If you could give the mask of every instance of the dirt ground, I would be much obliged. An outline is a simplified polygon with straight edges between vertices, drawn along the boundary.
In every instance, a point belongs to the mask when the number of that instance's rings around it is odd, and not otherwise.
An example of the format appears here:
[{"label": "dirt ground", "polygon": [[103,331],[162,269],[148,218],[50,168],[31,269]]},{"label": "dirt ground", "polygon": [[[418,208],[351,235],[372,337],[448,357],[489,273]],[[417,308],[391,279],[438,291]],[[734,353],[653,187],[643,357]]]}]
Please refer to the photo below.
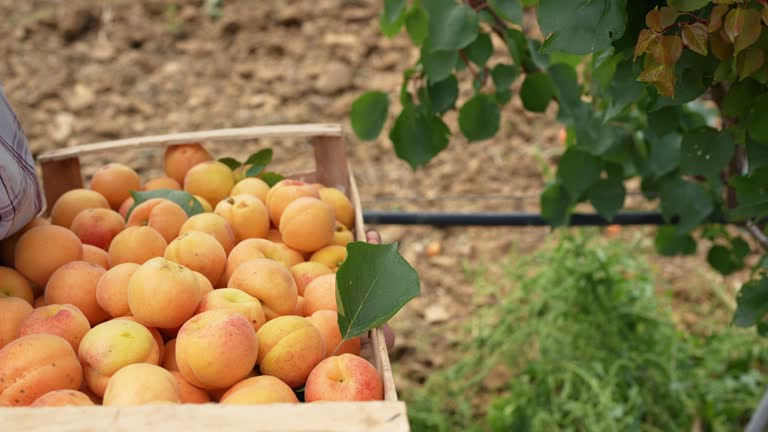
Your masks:
[{"label": "dirt ground", "polygon": [[[218,18],[206,12],[203,0],[118,0],[104,1],[0,0],[0,82],[24,126],[35,155],[45,150],[105,140],[160,133],[284,123],[341,123],[349,130],[348,114],[351,102],[365,90],[382,90],[394,96],[400,87],[402,70],[418,58],[405,35],[387,40],[378,29],[379,0],[222,0]],[[545,116],[524,112],[517,98],[504,110],[501,130],[495,139],[470,145],[456,133],[448,149],[427,167],[415,172],[396,156],[384,133],[376,142],[359,142],[350,133],[348,147],[366,210],[538,211],[538,194],[546,181],[546,171],[561,150],[553,109]],[[398,343],[392,354],[398,387],[403,391],[423,381],[431,369],[442,365],[458,336],[455,326],[470,315],[474,289],[468,268],[492,262],[511,250],[525,254],[543,243],[549,232],[547,228],[505,228],[368,226],[381,232],[385,242],[400,241],[402,255],[420,272],[423,293],[392,320]],[[712,286],[724,284],[699,258],[653,259],[660,275],[659,290],[683,305],[678,316],[681,324],[694,324],[701,316],[726,318],[723,301],[713,301]],[[218,155],[241,157],[262,147],[275,149],[275,169],[294,169],[312,157],[305,142],[265,141],[242,146],[232,145],[211,147]],[[145,178],[159,175],[161,166],[156,150],[92,156],[83,159],[86,177],[107,160],[127,162],[140,169]],[[621,236],[647,236],[649,251],[653,231],[646,228],[623,229]],[[443,248],[438,256],[426,256],[425,247],[435,241]],[[732,300],[736,285],[729,280],[724,289]],[[455,114],[447,117],[451,130],[458,131]]]}]

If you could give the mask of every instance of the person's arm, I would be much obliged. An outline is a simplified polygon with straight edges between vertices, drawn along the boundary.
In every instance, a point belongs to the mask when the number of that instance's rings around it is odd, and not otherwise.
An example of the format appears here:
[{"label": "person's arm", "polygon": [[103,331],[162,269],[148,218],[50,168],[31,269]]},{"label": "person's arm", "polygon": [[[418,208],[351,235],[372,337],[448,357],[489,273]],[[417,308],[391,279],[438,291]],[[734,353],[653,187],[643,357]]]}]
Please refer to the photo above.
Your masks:
[{"label": "person's arm", "polygon": [[35,163],[22,127],[0,86],[0,239],[4,239],[13,235],[21,229],[43,210],[45,202],[41,184],[35,168]]}]

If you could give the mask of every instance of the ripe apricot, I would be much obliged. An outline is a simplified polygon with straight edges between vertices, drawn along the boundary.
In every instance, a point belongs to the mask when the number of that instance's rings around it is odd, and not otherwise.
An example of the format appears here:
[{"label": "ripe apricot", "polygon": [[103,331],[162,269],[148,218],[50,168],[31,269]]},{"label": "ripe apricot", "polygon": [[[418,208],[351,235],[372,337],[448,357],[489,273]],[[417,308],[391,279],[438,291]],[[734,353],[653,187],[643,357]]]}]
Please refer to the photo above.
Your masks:
[{"label": "ripe apricot", "polygon": [[297,285],[299,295],[303,296],[306,287],[311,281],[320,276],[333,273],[326,265],[318,262],[309,261],[294,265],[289,269]]},{"label": "ripe apricot", "polygon": [[6,267],[0,267],[0,298],[7,297],[17,297],[26,301],[31,305],[34,301],[34,293],[32,287],[27,279],[17,271],[12,268]]},{"label": "ripe apricot", "polygon": [[105,250],[92,245],[87,244],[83,244],[83,255],[82,260],[90,263],[98,265],[105,269],[109,269],[109,259],[108,254]]},{"label": "ripe apricot", "polygon": [[211,401],[210,396],[205,390],[194,386],[184,379],[183,375],[177,370],[175,371],[170,371],[176,380],[179,387],[181,403],[186,404],[204,404]]},{"label": "ripe apricot", "polygon": [[320,263],[328,267],[335,273],[347,258],[347,250],[345,246],[329,245],[318,250],[312,254],[309,261]]},{"label": "ripe apricot", "polygon": [[144,187],[144,191],[149,191],[161,189],[174,190],[181,190],[181,184],[177,181],[170,177],[164,176],[147,181]]},{"label": "ripe apricot", "polygon": [[137,205],[130,214],[127,221],[127,226],[148,226],[154,229],[162,235],[166,242],[171,242],[179,233],[180,228],[189,217],[182,207],[172,201],[162,198],[152,198]]},{"label": "ripe apricot", "polygon": [[0,263],[10,267],[14,267],[14,253],[18,240],[24,233],[33,228],[40,225],[50,225],[50,223],[47,219],[37,216],[21,229],[12,235],[0,241]]},{"label": "ripe apricot", "polygon": [[215,208],[218,203],[229,195],[231,190],[234,185],[234,179],[232,171],[227,165],[217,161],[210,161],[200,163],[194,166],[187,172],[183,182],[183,186],[184,190],[194,195],[198,195],[202,197]]},{"label": "ripe apricot", "polygon": [[75,352],[77,352],[81,341],[85,335],[91,328],[89,321],[79,308],[71,304],[53,304],[35,309],[27,315],[25,319],[20,323],[18,333],[20,337],[32,334],[44,333],[60,336],[69,342]]},{"label": "ripe apricot", "polygon": [[266,319],[263,309],[259,300],[243,291],[233,288],[221,288],[208,293],[202,300],[198,308],[196,313],[204,312],[208,310],[223,309],[235,310],[245,317],[252,325],[256,332],[265,323]]},{"label": "ripe apricot", "polygon": [[359,356],[351,354],[342,354],[329,357],[318,364],[307,379],[305,389],[305,398],[306,402],[327,401],[357,401],[384,400],[383,382],[377,370],[370,362]]},{"label": "ripe apricot", "polygon": [[117,212],[110,209],[97,208],[95,209],[86,209],[77,214],[69,228],[81,239],[82,243],[96,246],[102,249],[107,250],[113,238],[125,228],[126,224],[122,216]]},{"label": "ripe apricot", "polygon": [[135,202],[134,197],[130,197],[124,201],[120,206],[118,210],[118,212],[124,220],[126,219],[129,211],[133,206]]},{"label": "ripe apricot", "polygon": [[232,189],[230,193],[233,196],[241,194],[248,194],[254,196],[266,204],[266,198],[270,188],[268,184],[259,178],[255,177],[247,177],[237,182]]},{"label": "ripe apricot", "polygon": [[110,379],[104,394],[103,406],[131,406],[162,403],[169,403],[174,404],[181,403],[181,392],[177,380],[171,373],[156,365],[145,363],[134,363],[120,369]]},{"label": "ripe apricot", "polygon": [[267,236],[270,228],[270,218],[266,207],[258,198],[245,194],[228,197],[219,202],[214,209],[215,213],[225,218],[234,231],[236,242],[251,238],[263,238]]},{"label": "ripe apricot", "polygon": [[200,163],[214,160],[211,155],[201,144],[195,143],[190,144],[172,145],[167,147],[164,153],[164,170],[167,176],[175,180],[180,184],[183,184],[185,176],[192,167]]},{"label": "ripe apricot", "polygon": [[267,195],[267,207],[269,211],[271,220],[274,225],[279,227],[282,214],[288,205],[295,200],[302,197],[310,197],[320,199],[318,189],[314,186],[298,180],[289,180],[285,179],[272,187]]},{"label": "ripe apricot", "polygon": [[71,227],[73,219],[83,210],[91,208],[102,208],[107,209],[111,208],[109,202],[103,195],[96,191],[82,188],[67,191],[56,200],[51,209],[51,224],[58,225],[67,228]]},{"label": "ripe apricot", "polygon": [[118,209],[123,202],[131,196],[129,192],[141,190],[141,180],[137,172],[127,165],[119,163],[110,163],[101,167],[93,174],[90,185],[91,189],[99,193],[105,197],[113,209]]},{"label": "ripe apricot", "polygon": [[275,318],[263,325],[257,333],[259,344],[258,364],[261,372],[265,375],[275,376],[293,388],[302,387],[314,367],[326,357],[325,343],[320,332],[313,324],[303,317],[289,315]]},{"label": "ripe apricot", "polygon": [[349,229],[354,226],[354,221],[355,215],[353,205],[347,196],[338,189],[329,187],[324,187],[319,190],[320,199],[331,206],[334,211],[335,219]]},{"label": "ripe apricot", "polygon": [[30,406],[33,407],[50,407],[73,406],[91,406],[95,405],[88,395],[82,392],[75,390],[64,389],[62,390],[54,390],[44,394],[35,400]]},{"label": "ripe apricot", "polygon": [[354,241],[354,234],[346,227],[337,221],[335,226],[334,233],[333,237],[330,244],[332,245],[345,246],[350,242]]},{"label": "ripe apricot", "polygon": [[228,256],[235,245],[235,238],[233,230],[227,221],[222,217],[213,213],[201,213],[189,217],[179,230],[179,235],[187,233],[191,231],[200,231],[211,235],[221,244]]},{"label": "ripe apricot", "polygon": [[309,197],[301,197],[290,203],[285,209],[280,220],[279,230],[286,245],[301,252],[313,252],[329,244],[333,238],[335,223],[333,212],[330,206],[321,200]]},{"label": "ripe apricot", "polygon": [[243,263],[234,271],[228,283],[228,287],[242,290],[261,301],[267,321],[281,315],[291,314],[295,309],[298,296],[298,290],[291,274],[285,266],[277,262],[267,259],[253,259]]},{"label": "ripe apricot", "polygon": [[121,263],[111,268],[102,275],[97,284],[96,291],[96,300],[100,307],[113,317],[118,317],[125,316],[130,314],[130,309],[128,303],[128,284],[131,277],[140,266],[138,263]]},{"label": "ripe apricot", "polygon": [[328,310],[337,311],[336,292],[336,275],[334,274],[320,276],[316,278],[306,286],[304,293],[304,316],[309,316],[319,310]]},{"label": "ripe apricot", "polygon": [[110,268],[120,264],[130,262],[142,264],[152,258],[163,256],[167,243],[164,237],[156,230],[148,226],[129,226],[116,236],[113,240],[108,251]]},{"label": "ripe apricot", "polygon": [[96,300],[96,290],[99,280],[107,271],[101,267],[84,261],[73,261],[62,266],[54,272],[45,287],[45,295],[46,303],[50,305],[57,304],[71,304],[77,307],[87,318],[91,327],[109,319],[109,314],[100,307]]},{"label": "ripe apricot", "polygon": [[44,286],[53,273],[60,267],[66,263],[82,259],[83,251],[81,240],[70,230],[58,225],[43,225],[31,229],[20,237],[16,246],[14,259],[16,268],[23,276],[33,283]]},{"label": "ripe apricot", "polygon": [[224,273],[227,257],[225,250],[221,245],[212,235],[198,231],[191,231],[181,235],[177,238],[169,243],[164,253],[164,257],[169,260],[175,262],[204,275],[212,285],[218,283]]},{"label": "ripe apricot", "polygon": [[148,326],[162,328],[173,328],[181,326],[193,315],[201,300],[201,293],[197,279],[191,270],[187,268],[162,257],[155,257],[140,266],[130,278],[128,288],[128,302],[131,313],[138,322]]},{"label": "ripe apricot", "polygon": [[292,388],[275,376],[263,375],[255,377],[248,378],[232,386],[221,398],[220,403],[224,405],[246,405],[261,404],[284,403],[299,403],[298,399]]},{"label": "ripe apricot", "polygon": [[17,297],[0,297],[0,324],[0,350],[12,341],[17,338],[19,328],[24,319],[34,310],[29,303],[22,299]]},{"label": "ripe apricot", "polygon": [[342,342],[342,337],[338,322],[338,316],[337,312],[330,310],[318,310],[306,318],[320,331],[327,348],[326,356],[339,355],[346,353],[360,355],[361,347],[361,340],[359,336]]}]

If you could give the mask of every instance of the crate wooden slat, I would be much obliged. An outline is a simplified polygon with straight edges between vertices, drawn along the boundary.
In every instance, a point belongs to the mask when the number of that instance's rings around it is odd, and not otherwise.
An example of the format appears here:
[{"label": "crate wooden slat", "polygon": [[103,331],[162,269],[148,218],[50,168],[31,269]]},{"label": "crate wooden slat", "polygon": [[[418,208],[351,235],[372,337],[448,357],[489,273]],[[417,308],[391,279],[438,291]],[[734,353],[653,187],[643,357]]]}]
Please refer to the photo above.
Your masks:
[{"label": "crate wooden slat", "polygon": [[[237,406],[226,406],[215,404],[193,405],[152,405],[137,407],[0,408],[0,431],[58,432],[123,431],[171,432],[224,431],[241,432],[280,431],[293,432],[346,431],[409,432],[406,405],[398,399],[383,331],[374,328],[363,340],[361,354],[375,366],[383,382],[385,400],[365,402],[334,402]],[[346,157],[346,145],[342,126],[335,124],[300,124],[267,126],[188,132],[115,140],[55,150],[39,155],[37,160],[41,165],[48,207],[67,190],[83,187],[79,156],[110,151],[125,151],[147,148],[164,148],[171,145],[220,141],[241,141],[268,137],[305,138],[314,147],[315,171],[291,174],[287,176],[339,188],[351,199],[355,213],[355,239],[365,241],[366,237],[359,195],[352,168]]]}]

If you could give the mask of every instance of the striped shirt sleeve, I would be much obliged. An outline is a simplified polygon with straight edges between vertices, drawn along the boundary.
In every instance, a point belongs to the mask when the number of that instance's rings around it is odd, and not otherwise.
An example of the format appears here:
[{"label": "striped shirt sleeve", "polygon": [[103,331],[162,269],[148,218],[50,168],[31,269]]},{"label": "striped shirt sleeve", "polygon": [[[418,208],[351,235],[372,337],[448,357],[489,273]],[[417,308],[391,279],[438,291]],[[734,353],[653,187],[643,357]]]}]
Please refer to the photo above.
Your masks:
[{"label": "striped shirt sleeve", "polygon": [[22,127],[0,87],[0,239],[4,239],[16,233],[43,210],[45,204],[43,190],[35,169],[35,163]]}]

